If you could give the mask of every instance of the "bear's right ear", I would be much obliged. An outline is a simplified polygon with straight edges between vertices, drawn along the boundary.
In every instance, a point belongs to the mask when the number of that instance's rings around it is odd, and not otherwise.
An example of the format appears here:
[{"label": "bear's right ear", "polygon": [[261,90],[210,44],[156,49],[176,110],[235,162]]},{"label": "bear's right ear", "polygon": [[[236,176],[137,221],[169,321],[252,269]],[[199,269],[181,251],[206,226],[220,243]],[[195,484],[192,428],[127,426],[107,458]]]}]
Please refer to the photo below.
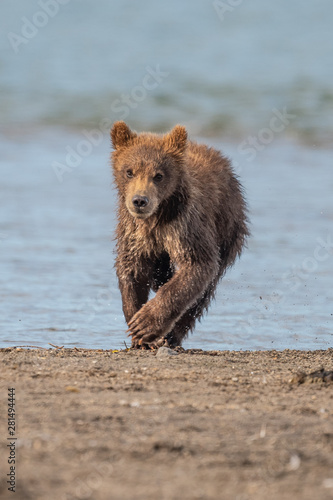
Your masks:
[{"label": "bear's right ear", "polygon": [[124,121],[119,121],[114,123],[110,133],[113,147],[116,149],[127,146],[132,139],[136,137],[136,133],[132,132],[129,128]]}]

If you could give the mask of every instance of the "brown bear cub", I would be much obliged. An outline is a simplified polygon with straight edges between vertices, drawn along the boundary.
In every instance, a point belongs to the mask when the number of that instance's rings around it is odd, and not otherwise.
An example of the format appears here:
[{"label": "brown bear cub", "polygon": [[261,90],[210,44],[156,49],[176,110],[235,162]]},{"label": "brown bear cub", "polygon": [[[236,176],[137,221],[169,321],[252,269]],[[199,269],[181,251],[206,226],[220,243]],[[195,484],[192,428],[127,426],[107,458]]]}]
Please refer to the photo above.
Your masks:
[{"label": "brown bear cub", "polygon": [[[132,338],[132,347],[153,349],[163,345],[174,347],[179,346],[209,305],[219,280],[241,252],[248,233],[245,204],[240,184],[233,173],[229,160],[214,149],[188,140],[186,129],[178,124],[171,132],[163,136],[150,133],[135,134],[123,121],[114,123],[111,133],[113,147],[112,162],[114,176],[119,196],[116,269],[122,298],[124,315]],[[155,296],[148,300],[150,290],[156,292]]]}]

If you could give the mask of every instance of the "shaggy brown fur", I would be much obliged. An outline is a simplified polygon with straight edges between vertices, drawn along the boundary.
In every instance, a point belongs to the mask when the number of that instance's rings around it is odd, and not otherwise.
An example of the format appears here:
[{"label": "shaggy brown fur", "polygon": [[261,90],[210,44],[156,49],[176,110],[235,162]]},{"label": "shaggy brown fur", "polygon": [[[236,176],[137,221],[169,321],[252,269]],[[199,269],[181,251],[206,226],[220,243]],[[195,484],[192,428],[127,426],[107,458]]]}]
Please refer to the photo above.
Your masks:
[{"label": "shaggy brown fur", "polygon": [[[246,209],[239,183],[232,171],[228,159],[212,148],[189,141],[184,127],[178,125],[164,137],[148,133],[137,134],[131,131],[124,122],[116,122],[110,132],[114,149],[112,156],[113,172],[119,196],[116,269],[122,296],[124,315],[129,327],[133,347],[155,348],[162,344],[173,346],[181,345],[183,339],[208,307],[219,280],[241,252],[248,232],[246,222]],[[150,290],[156,291],[156,296],[148,301]]]}]

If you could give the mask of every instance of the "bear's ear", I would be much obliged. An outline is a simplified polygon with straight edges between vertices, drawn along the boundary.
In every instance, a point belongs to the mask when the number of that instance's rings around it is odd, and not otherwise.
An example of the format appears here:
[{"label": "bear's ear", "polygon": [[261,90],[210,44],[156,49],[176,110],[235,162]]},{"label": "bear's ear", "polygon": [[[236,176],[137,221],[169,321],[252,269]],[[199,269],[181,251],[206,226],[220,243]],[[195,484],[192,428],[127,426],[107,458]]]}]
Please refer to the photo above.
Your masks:
[{"label": "bear's ear", "polygon": [[132,132],[129,128],[124,121],[119,121],[114,123],[110,133],[113,147],[116,149],[127,146],[132,139],[136,137],[136,133]]},{"label": "bear's ear", "polygon": [[182,154],[185,150],[187,143],[187,132],[185,127],[180,125],[176,125],[165,137],[165,143],[167,148],[171,153]]}]

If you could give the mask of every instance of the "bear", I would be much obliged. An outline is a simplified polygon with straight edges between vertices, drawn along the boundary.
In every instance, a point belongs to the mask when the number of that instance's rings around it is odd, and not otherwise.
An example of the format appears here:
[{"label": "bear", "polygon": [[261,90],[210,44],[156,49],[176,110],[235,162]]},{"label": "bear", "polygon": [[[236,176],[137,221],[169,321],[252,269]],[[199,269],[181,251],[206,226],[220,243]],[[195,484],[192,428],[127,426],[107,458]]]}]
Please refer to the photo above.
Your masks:
[{"label": "bear", "polygon": [[[208,308],[220,279],[241,253],[249,235],[247,209],[242,186],[233,171],[229,159],[214,148],[189,140],[185,126],[177,125],[167,134],[139,133],[131,130],[124,121],[117,121],[111,129],[112,152],[111,159],[114,179],[118,194],[118,223],[116,231],[116,272],[122,298],[123,310],[133,348],[146,349],[156,349],[163,345],[173,348],[179,346]],[[156,292],[149,301],[150,291]]]}]

